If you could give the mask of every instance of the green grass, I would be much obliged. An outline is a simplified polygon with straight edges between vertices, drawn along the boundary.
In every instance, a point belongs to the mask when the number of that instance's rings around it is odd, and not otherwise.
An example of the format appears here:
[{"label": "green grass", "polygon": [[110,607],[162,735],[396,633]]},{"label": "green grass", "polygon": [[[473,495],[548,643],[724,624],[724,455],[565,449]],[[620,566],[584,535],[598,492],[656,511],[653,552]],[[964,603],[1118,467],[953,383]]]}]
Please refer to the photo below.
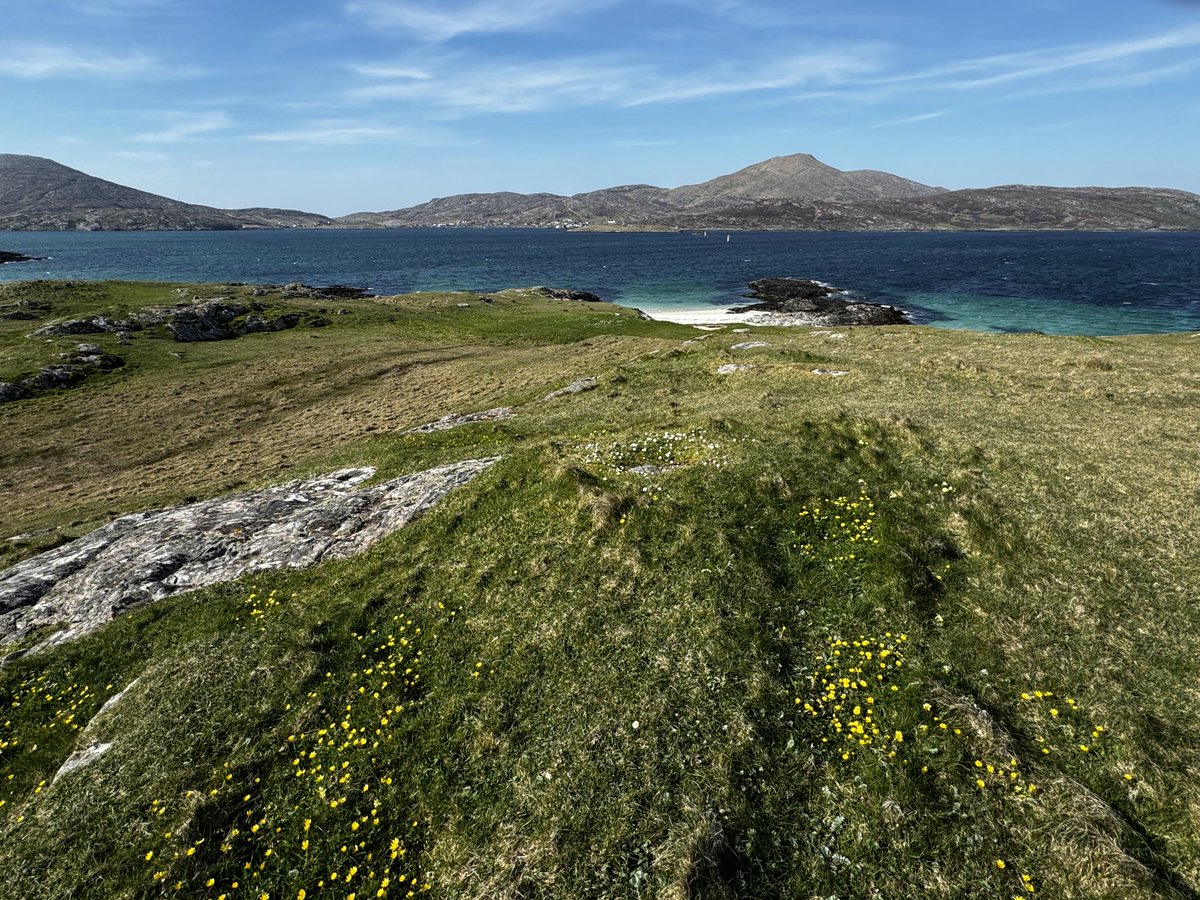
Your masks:
[{"label": "green grass", "polygon": [[[39,897],[397,896],[496,897],[1194,897],[1200,889],[1197,588],[1199,341],[1185,335],[1100,340],[954,333],[915,328],[856,329],[837,342],[798,330],[755,329],[771,346],[748,355],[727,349],[746,337],[725,332],[683,347],[697,331],[517,292],[489,304],[459,294],[356,303],[319,337],[289,332],[209,345],[135,345],[140,365],[64,394],[6,406],[13,429],[0,470],[13,503],[9,533],[45,527],[56,540],[112,513],[353,464],[378,465],[381,478],[467,457],[503,455],[501,463],[359,559],[213,588],[137,610],[80,642],[6,664],[1,676],[0,747],[0,896]],[[521,405],[512,419],[429,435],[402,435],[410,424],[503,403]],[[71,750],[98,740],[114,744],[97,762],[48,782]],[[599,389],[542,403],[537,398],[583,375],[600,376]],[[155,288],[110,286],[108,302],[145,302]],[[136,680],[126,697],[88,727],[103,702]],[[718,377],[717,366],[736,359],[757,369]],[[104,409],[119,410],[110,430],[93,430]],[[816,367],[851,370],[845,379],[814,377]]]}]

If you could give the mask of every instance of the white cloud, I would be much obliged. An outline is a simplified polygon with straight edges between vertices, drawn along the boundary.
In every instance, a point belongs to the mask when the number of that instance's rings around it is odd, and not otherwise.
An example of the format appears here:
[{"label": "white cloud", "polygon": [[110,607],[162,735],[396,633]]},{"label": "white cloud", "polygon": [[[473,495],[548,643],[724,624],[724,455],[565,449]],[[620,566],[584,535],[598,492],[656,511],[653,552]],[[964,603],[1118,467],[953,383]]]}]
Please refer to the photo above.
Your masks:
[{"label": "white cloud", "polygon": [[461,58],[442,60],[442,71],[419,80],[384,80],[349,91],[349,100],[365,102],[401,101],[428,108],[443,115],[458,116],[488,113],[526,113],[566,107],[627,107],[778,90],[810,83],[840,82],[872,72],[871,53],[861,47],[854,52],[830,52],[817,55],[773,59],[765,62],[710,64],[698,71],[664,72],[651,65],[638,65],[603,59],[501,64],[493,60],[481,67]]},{"label": "white cloud", "polygon": [[322,120],[299,127],[276,131],[263,132],[250,135],[248,139],[259,142],[327,146],[374,144],[402,144],[412,146],[442,146],[453,141],[447,132],[435,126],[420,129],[376,123],[345,120]]},{"label": "white cloud", "polygon": [[879,128],[914,124],[946,116],[949,111],[937,111],[887,121],[875,124],[871,128]]},{"label": "white cloud", "polygon": [[416,67],[400,65],[385,65],[356,64],[349,66],[352,70],[365,77],[384,79],[428,80],[434,77],[428,70]]},{"label": "white cloud", "polygon": [[26,79],[83,78],[98,78],[119,80],[143,77],[157,73],[161,67],[157,59],[138,52],[119,56],[74,48],[44,44],[24,44],[0,43],[0,75],[8,75]]},{"label": "white cloud", "polygon": [[553,22],[612,4],[613,0],[482,0],[466,3],[424,3],[413,0],[352,0],[344,6],[348,14],[379,30],[396,30],[409,32],[428,42],[437,43],[448,41],[460,35],[475,33],[506,33],[542,30]]},{"label": "white cloud", "polygon": [[170,123],[164,130],[136,135],[133,140],[149,143],[175,143],[190,140],[217,131],[229,128],[235,123],[223,110],[199,114],[172,113],[167,116]]},{"label": "white cloud", "polygon": [[894,86],[932,82],[940,89],[957,90],[974,90],[1041,78],[1069,71],[1101,69],[1111,64],[1150,55],[1200,46],[1200,24],[1137,40],[1128,40],[1088,45],[1069,45],[1011,54],[996,55],[959,61],[942,66],[864,82],[869,85]]}]

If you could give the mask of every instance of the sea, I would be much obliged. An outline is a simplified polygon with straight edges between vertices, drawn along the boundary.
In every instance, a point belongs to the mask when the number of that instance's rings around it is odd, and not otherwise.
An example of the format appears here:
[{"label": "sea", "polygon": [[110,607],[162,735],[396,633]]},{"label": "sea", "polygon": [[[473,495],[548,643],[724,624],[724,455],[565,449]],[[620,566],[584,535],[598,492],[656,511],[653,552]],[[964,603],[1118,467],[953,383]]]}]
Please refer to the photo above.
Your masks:
[{"label": "sea", "polygon": [[991,332],[1035,332],[1094,336],[1200,331],[1200,233],[864,233],[768,232],[594,233],[548,229],[473,229],[427,228],[375,230],[301,229],[212,232],[17,232],[0,234],[0,248],[46,259],[0,266],[0,281],[35,279],[340,284],[366,288],[377,294],[457,289],[485,292],[534,284],[585,290],[664,319],[722,310],[743,302],[748,281],[766,277],[808,278],[833,285],[854,298],[900,307],[918,324]]}]

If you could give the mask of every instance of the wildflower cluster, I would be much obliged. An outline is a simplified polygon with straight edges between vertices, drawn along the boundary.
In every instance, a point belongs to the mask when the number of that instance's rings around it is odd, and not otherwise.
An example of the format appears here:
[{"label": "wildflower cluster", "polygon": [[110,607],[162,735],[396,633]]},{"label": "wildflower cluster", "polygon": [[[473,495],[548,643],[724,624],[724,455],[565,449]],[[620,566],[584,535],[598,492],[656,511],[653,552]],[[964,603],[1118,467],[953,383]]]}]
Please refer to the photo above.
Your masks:
[{"label": "wildflower cluster", "polygon": [[[1060,753],[1104,755],[1104,740],[1109,732],[1104,725],[1096,723],[1073,697],[1067,696],[1060,699],[1050,690],[1036,689],[1031,692],[1021,692],[1020,697],[1021,702],[1031,707],[1038,722],[1035,737],[1042,755],[1049,756]],[[1123,777],[1126,782],[1134,781],[1132,773],[1125,772]]]},{"label": "wildflower cluster", "polygon": [[711,439],[702,428],[688,431],[666,432],[632,440],[593,440],[582,445],[582,461],[610,473],[656,474],[689,465],[723,466],[729,461],[719,454],[722,445]]},{"label": "wildflower cluster", "polygon": [[[352,635],[359,648],[357,664],[343,673],[325,672],[320,684],[306,695],[312,707],[302,718],[311,725],[287,735],[280,749],[290,763],[285,772],[251,778],[228,761],[214,771],[207,790],[188,790],[173,802],[155,800],[148,811],[151,819],[166,823],[144,854],[148,880],[187,895],[227,900],[239,897],[313,897],[323,894],[345,898],[413,897],[433,889],[416,864],[423,829],[418,818],[402,819],[410,800],[394,783],[389,761],[396,756],[403,718],[419,700],[423,641],[429,636],[411,619],[396,615],[386,627]],[[207,836],[189,833],[198,805],[224,810],[225,828]],[[273,594],[247,598],[250,614],[242,627],[258,627],[283,602]],[[458,612],[438,603],[440,613],[452,620]]]},{"label": "wildflower cluster", "polygon": [[[102,703],[102,699],[91,686],[77,681],[68,673],[60,675],[44,673],[26,677],[8,692],[0,696],[0,792],[0,809],[8,806],[22,789],[16,770],[20,756],[27,751],[33,752],[48,741],[72,741],[75,733],[84,729]],[[44,779],[34,785],[33,794],[40,794],[49,783]],[[111,692],[113,685],[108,684],[105,691]]]},{"label": "wildflower cluster", "polygon": [[1038,785],[1029,781],[1020,766],[1019,760],[1011,756],[1005,763],[986,762],[978,758],[974,760],[975,787],[982,791],[1001,791],[1018,797],[1033,796],[1038,790]]},{"label": "wildflower cluster", "polygon": [[238,616],[235,621],[239,624],[256,623],[261,631],[265,631],[268,618],[274,613],[278,612],[285,602],[296,598],[297,594],[292,593],[290,597],[281,598],[276,590],[272,590],[264,597],[258,593],[259,588],[255,586],[252,591],[243,602],[244,606],[249,607],[247,617]]},{"label": "wildflower cluster", "polygon": [[856,560],[863,545],[878,544],[879,540],[873,533],[876,521],[875,501],[861,488],[857,498],[841,496],[831,500],[819,501],[803,506],[797,516],[798,521],[792,533],[791,548],[803,557],[820,557],[832,562],[844,562]]},{"label": "wildflower cluster", "polygon": [[879,700],[887,694],[901,690],[893,681],[904,664],[907,635],[888,632],[881,638],[862,636],[852,641],[831,637],[817,655],[815,666],[794,703],[807,715],[824,723],[826,733],[820,738],[844,761],[865,750],[893,760],[906,739],[903,731],[890,726]]}]

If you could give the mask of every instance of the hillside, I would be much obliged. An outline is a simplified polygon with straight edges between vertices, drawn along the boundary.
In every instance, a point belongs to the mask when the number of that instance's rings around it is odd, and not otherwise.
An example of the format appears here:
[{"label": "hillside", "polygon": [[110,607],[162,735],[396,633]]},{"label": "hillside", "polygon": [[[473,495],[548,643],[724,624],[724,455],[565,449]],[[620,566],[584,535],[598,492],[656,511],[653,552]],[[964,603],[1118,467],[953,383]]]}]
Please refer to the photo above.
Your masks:
[{"label": "hillside", "polygon": [[284,210],[251,209],[231,211],[184,203],[100,179],[43,158],[0,153],[0,230],[223,230],[247,227],[293,227],[331,224],[326,217]]},{"label": "hillside", "polygon": [[573,195],[496,193],[459,195],[438,199],[408,209],[377,213],[359,213],[339,219],[343,224],[396,226],[456,223],[477,225],[490,224],[541,225],[566,222],[621,225],[652,224],[668,228],[676,217],[700,211],[721,210],[745,201],[771,198],[792,201],[830,200],[835,201],[879,200],[931,195],[942,190],[885,173],[869,171],[842,172],[804,153],[774,158],[700,184],[668,189],[647,185],[628,185]]},{"label": "hillside", "polygon": [[[362,490],[476,460],[475,472],[411,523],[356,554],[303,569],[264,571],[165,598],[113,592],[115,619],[86,635],[0,664],[0,863],[4,896],[57,898],[402,896],[583,898],[910,897],[1194,898],[1200,891],[1199,621],[1200,565],[1196,559],[1200,342],[1187,335],[1100,339],[973,334],[916,327],[696,331],[600,303],[555,300],[537,289],[354,300],[226,286],[27,283],[0,286],[0,306],[35,318],[0,318],[0,381],[77,350],[78,336],[27,334],[85,316],[119,322],[172,304],[217,301],[329,324],[183,344],[162,328],[87,336],[125,364],[71,387],[4,405],[2,561],[11,566],[110,523],[113,535],[179,513],[130,514],[282,485],[254,514],[266,517],[313,501],[297,487],[333,473],[376,471]],[[255,519],[201,533],[211,569],[306,536],[309,525],[350,530],[371,514],[352,499],[332,520],[263,532]],[[18,653],[55,635],[51,618],[18,624],[29,601],[9,594],[0,619],[20,631]],[[122,564],[107,577],[162,581],[182,563],[165,551]],[[486,413],[455,428],[433,427],[450,413]]]},{"label": "hillside", "polygon": [[625,186],[566,197],[550,194],[469,194],[437,199],[411,208],[381,213],[360,213],[338,220],[344,225],[384,227],[444,225],[491,226],[545,226],[666,230],[721,228],[776,230],[900,231],[977,230],[1200,230],[1200,196],[1188,192],[1149,188],[1063,188],[1019,185],[948,191],[873,170],[841,171],[803,153],[768,160],[700,184],[667,189],[644,185]]}]

